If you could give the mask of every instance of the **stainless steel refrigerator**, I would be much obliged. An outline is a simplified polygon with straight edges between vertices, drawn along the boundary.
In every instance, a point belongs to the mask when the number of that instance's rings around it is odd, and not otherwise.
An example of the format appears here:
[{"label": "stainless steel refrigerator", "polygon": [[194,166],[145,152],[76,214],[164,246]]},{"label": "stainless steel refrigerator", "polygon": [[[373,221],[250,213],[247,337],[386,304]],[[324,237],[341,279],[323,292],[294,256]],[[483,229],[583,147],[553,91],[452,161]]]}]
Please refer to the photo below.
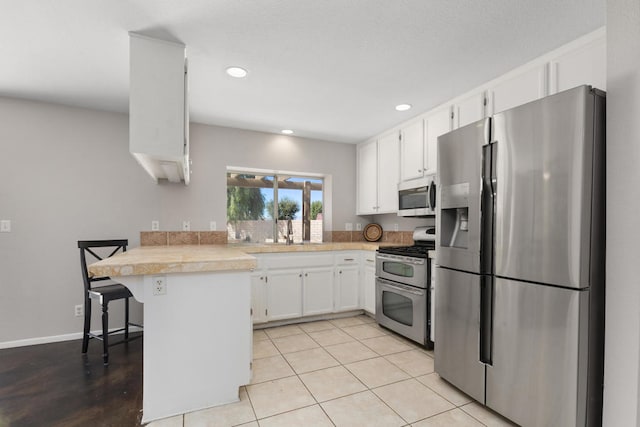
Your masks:
[{"label": "stainless steel refrigerator", "polygon": [[440,192],[437,216],[437,254],[435,370],[445,379],[481,403],[523,426],[580,426],[601,424],[604,344],[605,186],[605,93],[587,86],[581,86],[503,112],[438,137],[438,176]]}]

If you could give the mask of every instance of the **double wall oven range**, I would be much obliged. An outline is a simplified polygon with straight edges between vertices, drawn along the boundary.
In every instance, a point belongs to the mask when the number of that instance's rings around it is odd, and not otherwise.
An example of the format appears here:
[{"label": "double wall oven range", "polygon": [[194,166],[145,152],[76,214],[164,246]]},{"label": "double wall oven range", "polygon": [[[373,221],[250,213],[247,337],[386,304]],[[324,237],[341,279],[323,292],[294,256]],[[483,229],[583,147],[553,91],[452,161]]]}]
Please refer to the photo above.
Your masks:
[{"label": "double wall oven range", "polygon": [[430,292],[431,260],[428,256],[428,251],[435,249],[435,228],[419,227],[414,232],[413,238],[415,243],[413,246],[387,247],[379,248],[376,255],[376,319],[377,323],[427,347],[434,347],[430,335],[431,290]]}]

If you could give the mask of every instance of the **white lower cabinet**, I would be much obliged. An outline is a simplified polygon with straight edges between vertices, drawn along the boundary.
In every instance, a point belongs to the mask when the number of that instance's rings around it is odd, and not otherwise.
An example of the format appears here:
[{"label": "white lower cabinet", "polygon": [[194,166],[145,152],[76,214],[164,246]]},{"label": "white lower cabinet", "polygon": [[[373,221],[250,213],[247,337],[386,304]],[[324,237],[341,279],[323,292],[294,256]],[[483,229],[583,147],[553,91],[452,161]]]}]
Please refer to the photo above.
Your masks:
[{"label": "white lower cabinet", "polygon": [[372,253],[371,255],[365,254],[363,262],[361,281],[361,290],[363,305],[363,309],[369,313],[375,315],[376,304],[375,283],[375,255]]},{"label": "white lower cabinet", "polygon": [[303,316],[322,314],[332,312],[334,307],[333,278],[333,267],[328,267],[322,268],[305,269],[303,272],[302,283],[303,307]]},{"label": "white lower cabinet", "polygon": [[252,319],[253,323],[262,323],[267,321],[267,309],[266,302],[267,298],[266,293],[266,277],[263,272],[257,272],[251,275],[251,285]]},{"label": "white lower cabinet", "polygon": [[355,310],[361,308],[359,302],[359,285],[358,281],[359,275],[358,266],[338,266],[336,270],[336,288],[335,311],[340,311]]},{"label": "white lower cabinet", "polygon": [[[375,253],[371,251],[346,251],[344,252],[321,252],[313,255],[305,254],[295,255],[290,253],[279,255],[270,254],[263,257],[259,256],[259,269],[251,275],[253,323],[262,323],[365,308],[371,313],[375,313],[375,281],[374,263]],[[370,277],[371,287],[363,294],[364,287],[361,283],[362,253],[367,255],[363,257],[371,261],[364,270],[365,277]],[[371,307],[364,306],[365,302]]]},{"label": "white lower cabinet", "polygon": [[269,270],[267,276],[267,320],[272,321],[298,317],[302,316],[302,288],[301,284],[302,270],[288,270]]}]

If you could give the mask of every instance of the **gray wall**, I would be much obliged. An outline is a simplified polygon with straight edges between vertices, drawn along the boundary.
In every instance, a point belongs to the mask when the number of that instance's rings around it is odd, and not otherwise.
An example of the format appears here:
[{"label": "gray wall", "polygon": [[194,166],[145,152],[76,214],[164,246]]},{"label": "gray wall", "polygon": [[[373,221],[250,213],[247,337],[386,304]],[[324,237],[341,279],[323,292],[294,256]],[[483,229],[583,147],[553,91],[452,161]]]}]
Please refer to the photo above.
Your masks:
[{"label": "gray wall", "polygon": [[640,233],[637,226],[640,208],[640,4],[637,0],[607,0],[607,205],[606,308],[604,426],[640,426],[638,413],[640,398],[639,386],[640,342]]},{"label": "gray wall", "polygon": [[[80,333],[83,321],[73,315],[74,305],[82,303],[82,286],[76,241],[81,239],[128,238],[132,247],[139,245],[139,231],[150,229],[151,220],[160,220],[162,230],[180,230],[182,220],[191,220],[192,230],[208,230],[210,220],[217,221],[218,229],[223,229],[226,219],[226,184],[225,169],[227,165],[282,170],[331,174],[334,188],[331,197],[334,225],[364,220],[355,216],[355,146],[225,128],[193,124],[191,128],[191,150],[193,157],[192,185],[186,187],[179,185],[156,185],[128,152],[128,121],[126,115],[0,97],[0,218],[12,220],[12,233],[0,233],[0,343],[24,339]],[[118,326],[122,317],[121,303],[114,303],[110,309],[112,326]],[[136,302],[133,306],[133,320],[141,321],[142,307]],[[92,327],[99,328],[97,312]]]}]

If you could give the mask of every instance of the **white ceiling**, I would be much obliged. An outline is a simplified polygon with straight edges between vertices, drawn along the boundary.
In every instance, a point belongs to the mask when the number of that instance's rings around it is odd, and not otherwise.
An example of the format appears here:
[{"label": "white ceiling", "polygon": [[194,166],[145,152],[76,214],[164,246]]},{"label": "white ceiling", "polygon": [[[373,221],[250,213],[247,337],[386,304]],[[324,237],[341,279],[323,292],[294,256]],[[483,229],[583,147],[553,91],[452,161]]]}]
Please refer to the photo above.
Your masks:
[{"label": "white ceiling", "polygon": [[[605,0],[174,0],[0,0],[0,96],[19,97],[120,112],[128,111],[128,30],[185,43],[189,60],[190,109],[192,121],[271,132],[292,128],[296,135],[342,142],[357,142],[420,113],[605,24]],[[230,79],[223,70],[233,64],[250,70],[247,79]],[[414,108],[407,112],[396,112],[394,105],[409,102]]]}]

